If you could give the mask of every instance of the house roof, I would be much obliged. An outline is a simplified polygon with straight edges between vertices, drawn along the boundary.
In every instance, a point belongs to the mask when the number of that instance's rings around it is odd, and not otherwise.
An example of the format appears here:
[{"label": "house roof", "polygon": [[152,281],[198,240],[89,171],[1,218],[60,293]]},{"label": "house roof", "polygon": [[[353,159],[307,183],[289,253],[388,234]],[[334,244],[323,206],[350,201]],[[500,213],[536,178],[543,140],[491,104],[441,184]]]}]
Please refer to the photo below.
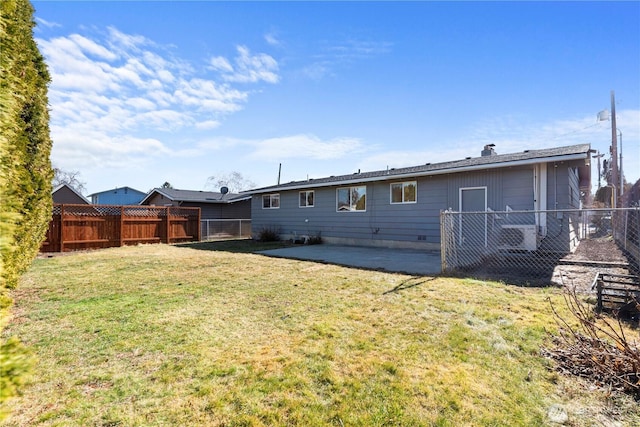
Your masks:
[{"label": "house roof", "polygon": [[437,163],[428,163],[412,167],[398,168],[368,172],[358,172],[353,174],[298,181],[250,190],[242,194],[257,194],[283,190],[288,190],[340,185],[397,179],[409,177],[427,176],[478,170],[516,166],[530,164],[585,159],[589,158],[590,144],[579,144],[570,146],[533,150],[526,150],[522,152],[498,155],[498,154],[476,157],[470,157],[460,160]]},{"label": "house roof", "polygon": [[87,199],[74,188],[71,186],[65,183],[59,185],[52,189],[52,195],[54,194],[65,187],[70,190],[77,195],[80,199],[84,201],[88,204],[90,203]]},{"label": "house roof", "polygon": [[155,188],[149,192],[139,204],[144,204],[156,193],[160,194],[172,201],[181,202],[212,203],[232,203],[250,199],[250,195],[230,193],[224,194],[218,192],[187,190],[168,188]]},{"label": "house roof", "polygon": [[117,188],[102,191],[93,193],[89,195],[89,197],[106,193],[108,193],[119,190],[123,189],[127,189],[133,192],[140,193],[138,194],[145,195],[146,193],[127,186],[123,186],[125,187],[115,187]]}]

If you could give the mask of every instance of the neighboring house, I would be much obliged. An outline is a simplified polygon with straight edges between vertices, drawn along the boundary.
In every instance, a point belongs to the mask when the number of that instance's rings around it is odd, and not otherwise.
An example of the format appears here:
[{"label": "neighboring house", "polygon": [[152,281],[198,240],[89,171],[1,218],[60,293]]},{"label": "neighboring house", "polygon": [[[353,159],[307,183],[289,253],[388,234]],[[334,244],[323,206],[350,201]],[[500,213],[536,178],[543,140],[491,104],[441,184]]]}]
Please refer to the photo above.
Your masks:
[{"label": "neighboring house", "polygon": [[186,190],[162,188],[155,188],[148,193],[140,203],[141,205],[164,206],[199,207],[201,210],[201,219],[251,219],[251,196],[244,194],[242,195],[230,193],[225,194],[216,192]]},{"label": "neighboring house", "polygon": [[52,191],[52,195],[53,203],[58,204],[89,204],[89,201],[72,187],[67,184],[62,184],[55,187]]},{"label": "neighboring house", "polygon": [[[465,211],[546,210],[581,208],[581,192],[590,192],[590,145],[582,144],[570,146],[499,155],[494,152],[493,145],[485,146],[480,157],[468,158],[462,160],[369,172],[300,181],[251,190],[245,193],[252,195],[252,231],[255,238],[265,229],[277,230],[283,239],[318,235],[327,243],[409,248],[440,249],[440,212],[444,210]],[[543,215],[536,215],[536,225],[539,231],[545,229],[547,224],[538,223]]]},{"label": "neighboring house", "polygon": [[92,204],[101,205],[137,205],[146,197],[146,193],[124,186],[126,187],[122,187],[95,193],[90,195]]}]

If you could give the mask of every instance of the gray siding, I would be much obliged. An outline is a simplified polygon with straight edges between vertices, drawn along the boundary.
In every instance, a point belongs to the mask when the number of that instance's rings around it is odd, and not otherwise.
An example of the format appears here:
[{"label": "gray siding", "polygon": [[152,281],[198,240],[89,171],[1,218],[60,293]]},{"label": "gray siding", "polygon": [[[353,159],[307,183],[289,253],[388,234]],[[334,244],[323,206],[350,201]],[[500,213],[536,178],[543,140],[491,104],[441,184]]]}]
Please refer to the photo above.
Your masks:
[{"label": "gray siding", "polygon": [[155,193],[148,201],[146,204],[152,206],[165,206],[169,205],[174,206],[178,206],[178,204],[177,203],[173,203],[173,201],[165,197],[161,194]]},{"label": "gray siding", "polygon": [[[580,199],[579,178],[576,170],[585,161],[576,161],[565,163],[549,164],[547,174],[547,206],[548,210],[578,209],[580,205]],[[547,235],[550,239],[542,239],[539,246],[543,250],[550,250],[565,253],[574,249],[577,243],[576,229],[577,219],[575,215],[562,212],[557,212],[547,216]]]},{"label": "gray siding", "polygon": [[254,235],[258,234],[262,228],[278,228],[285,238],[301,235],[319,235],[326,239],[336,238],[357,241],[361,243],[380,240],[389,241],[437,243],[439,239],[439,213],[446,199],[446,189],[444,180],[429,182],[425,180],[418,180],[417,203],[390,204],[390,182],[367,183],[367,194],[366,211],[336,212],[336,191],[338,187],[316,188],[314,207],[299,208],[299,191],[280,192],[280,209],[262,209],[262,195],[255,195],[252,200],[253,205],[252,226]]},{"label": "gray siding", "polygon": [[547,206],[549,210],[564,209],[576,209],[580,207],[580,196],[579,183],[575,168],[579,166],[580,162],[573,162],[568,164],[563,162],[556,164],[549,164],[547,175]]},{"label": "gray siding", "polygon": [[80,197],[72,190],[66,186],[62,187],[52,194],[53,203],[70,204],[88,204],[88,201]]},{"label": "gray siding", "polygon": [[246,200],[230,203],[217,203],[195,202],[184,202],[174,201],[157,193],[148,200],[148,205],[163,206],[169,205],[187,207],[199,207],[201,210],[201,219],[251,219],[251,200]]},{"label": "gray siding", "polygon": [[[252,231],[255,238],[263,228],[277,228],[284,239],[301,235],[320,236],[327,241],[336,240],[346,243],[369,245],[395,245],[437,248],[440,242],[440,211],[448,209],[459,210],[460,188],[487,187],[487,206],[496,211],[504,211],[507,205],[513,210],[534,210],[534,165],[421,177],[417,179],[417,203],[390,204],[390,184],[394,182],[405,182],[411,179],[372,182],[366,183],[367,191],[366,212],[336,212],[336,190],[338,186],[315,188],[315,207],[299,208],[299,190],[280,191],[280,207],[276,209],[262,209],[262,194],[255,194],[252,199]],[[558,200],[566,207],[569,196],[569,180],[565,163],[556,168],[549,163],[547,185],[548,208],[553,209]]]},{"label": "gray siding", "polygon": [[251,219],[251,200],[246,200],[233,203],[223,204],[219,203],[215,204],[211,203],[185,202],[180,205],[184,207],[201,207],[201,219]]}]

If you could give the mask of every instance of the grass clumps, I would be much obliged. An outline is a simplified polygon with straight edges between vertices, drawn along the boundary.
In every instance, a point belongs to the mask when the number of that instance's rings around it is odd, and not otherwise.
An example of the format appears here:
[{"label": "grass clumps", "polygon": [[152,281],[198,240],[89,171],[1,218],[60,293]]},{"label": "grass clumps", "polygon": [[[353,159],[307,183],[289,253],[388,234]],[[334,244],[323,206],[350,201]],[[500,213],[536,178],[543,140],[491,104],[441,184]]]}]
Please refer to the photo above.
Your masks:
[{"label": "grass clumps", "polygon": [[[549,362],[538,353],[554,320],[547,299],[561,301],[562,295],[557,289],[519,288],[497,283],[374,272],[323,264],[265,257],[241,250],[198,250],[187,246],[152,245],[118,248],[37,260],[15,293],[16,311],[8,330],[32,348],[39,361],[31,381],[21,397],[11,400],[12,414],[6,425],[253,425],[347,425],[351,426],[426,425],[545,425],[549,405],[567,402],[559,387],[567,380],[548,368]],[[571,419],[582,426],[584,408],[595,407],[589,392],[574,389],[572,400],[586,399],[569,413]]]}]

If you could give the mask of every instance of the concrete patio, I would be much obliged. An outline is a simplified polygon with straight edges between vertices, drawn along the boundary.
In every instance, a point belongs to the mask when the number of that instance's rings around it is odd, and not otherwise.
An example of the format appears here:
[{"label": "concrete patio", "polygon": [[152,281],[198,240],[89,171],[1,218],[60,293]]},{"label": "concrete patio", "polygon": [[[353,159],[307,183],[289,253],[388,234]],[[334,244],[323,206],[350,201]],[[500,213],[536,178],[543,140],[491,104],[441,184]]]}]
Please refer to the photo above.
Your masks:
[{"label": "concrete patio", "polygon": [[347,246],[326,244],[318,245],[303,245],[285,248],[263,251],[259,253],[268,256],[321,262],[340,265],[344,266],[418,275],[435,275],[441,273],[441,258],[439,252],[421,250]]}]

